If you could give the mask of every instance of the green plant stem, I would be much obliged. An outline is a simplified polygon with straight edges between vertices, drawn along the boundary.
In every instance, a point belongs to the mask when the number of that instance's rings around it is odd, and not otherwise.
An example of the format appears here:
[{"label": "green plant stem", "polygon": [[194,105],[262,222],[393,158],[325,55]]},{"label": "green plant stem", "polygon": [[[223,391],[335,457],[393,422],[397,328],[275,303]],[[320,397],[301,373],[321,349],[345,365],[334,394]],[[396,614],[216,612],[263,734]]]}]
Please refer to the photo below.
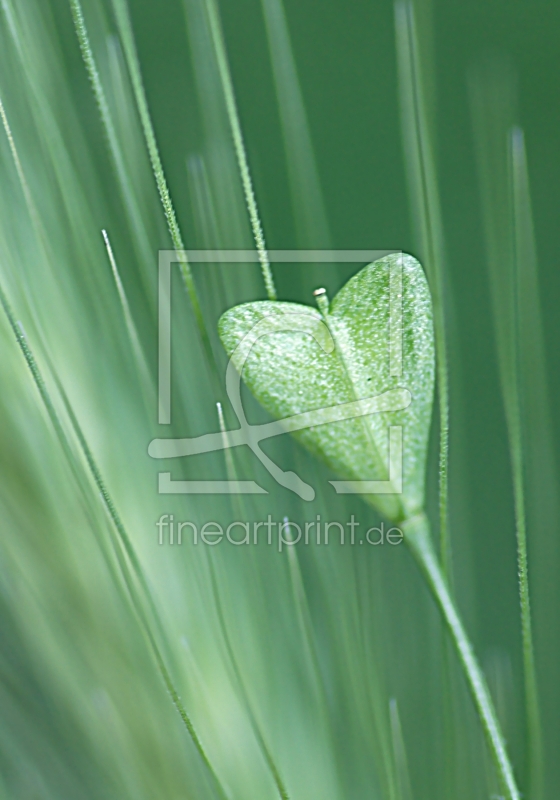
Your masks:
[{"label": "green plant stem", "polygon": [[[72,425],[90,473],[117,534],[122,553],[117,546],[115,551],[123,577],[131,598],[133,609],[137,616],[142,630],[148,641],[161,676],[172,701],[182,720],[201,759],[208,770],[222,800],[227,800],[227,795],[208,757],[169,673],[160,649],[144,610],[133,580],[134,574],[159,628],[159,618],[146,579],[129,536],[108,490],[83,433],[68,403],[67,410],[70,414]],[[72,469],[74,461],[70,444],[43,377],[21,327],[18,323],[2,286],[0,284],[0,304],[17,341],[54,429]],[[129,571],[128,564],[123,558],[124,553],[132,567],[133,575]]]},{"label": "green plant stem", "polygon": [[233,676],[246,712],[249,718],[252,729],[277,790],[280,800],[290,800],[288,792],[278,767],[255,714],[243,674],[238,662],[228,630],[227,623],[224,614],[215,567],[211,556],[207,556],[207,561],[210,574],[213,595],[220,628],[228,657],[233,670]]},{"label": "green plant stem", "polygon": [[[113,0],[113,6],[128,68],[138,111],[154,176],[173,245],[176,251],[184,284],[190,299],[198,331],[214,383],[214,388],[221,395],[220,386],[217,378],[218,370],[191,269],[185,249],[181,232],[165,176],[145,92],[127,4],[125,0]],[[81,20],[82,36],[78,28],[78,37],[82,40],[86,34],[82,16]],[[78,0],[73,0],[75,6]]]},{"label": "green plant stem", "polygon": [[518,570],[524,676],[525,699],[527,722],[529,773],[529,784],[531,788],[531,800],[541,800],[543,789],[542,781],[543,763],[543,752],[539,702],[534,652],[529,587],[527,540],[524,492],[522,449],[519,436],[511,435],[511,452],[514,489],[514,499],[516,523]]},{"label": "green plant stem", "polygon": [[[506,400],[506,412],[508,427],[514,496],[517,548],[517,559],[524,675],[525,705],[527,722],[529,777],[529,785],[531,789],[531,800],[541,800],[543,789],[543,755],[542,736],[538,690],[534,652],[529,588],[528,560],[522,437],[519,407],[519,395],[517,391]],[[517,381],[516,373],[513,379]]]},{"label": "green plant stem", "polygon": [[[533,414],[546,416],[546,377],[542,352],[541,315],[538,284],[538,265],[533,226],[529,181],[523,133],[515,122],[515,79],[508,66],[495,64],[473,72],[471,78],[471,99],[484,218],[496,344],[503,402],[507,427],[514,500],[524,683],[524,698],[527,732],[528,796],[533,800],[542,800],[544,792],[544,758],[530,608],[527,541],[525,446],[532,445],[534,475],[543,474],[542,457],[546,448],[531,442]],[[541,487],[547,492],[540,480],[531,487],[538,508],[542,503]]]},{"label": "green plant stem", "polygon": [[399,800],[411,800],[412,797],[406,751],[399,715],[397,702],[395,698],[391,698],[389,705],[390,720],[393,750],[392,756],[394,761],[398,787],[398,796]]},{"label": "green plant stem", "polygon": [[511,382],[513,390],[504,393],[512,469],[516,526],[518,570],[527,727],[529,778],[528,784],[531,800],[541,800],[544,792],[544,761],[539,699],[533,638],[529,586],[526,511],[525,506],[524,440],[521,413],[523,394],[521,384],[521,348],[526,332],[523,328],[521,310],[525,299],[522,293],[520,276],[522,269],[534,268],[534,244],[532,240],[530,200],[523,132],[515,126],[510,133],[511,184],[514,242],[515,292],[513,296],[513,313],[514,333],[511,345],[513,349]]},{"label": "green plant stem", "polygon": [[497,716],[485,678],[476,658],[473,648],[460,617],[432,543],[428,520],[423,512],[414,517],[405,521],[402,525],[406,541],[426,580],[428,586],[440,610],[453,642],[468,684],[507,800],[520,800],[521,796],[517,787],[512,767],[507,752]]},{"label": "green plant stem", "polygon": [[395,4],[395,17],[401,91],[401,108],[411,196],[414,208],[421,252],[429,279],[433,303],[440,435],[439,450],[439,499],[440,557],[445,576],[449,575],[450,549],[448,526],[449,401],[449,388],[446,325],[444,307],[443,237],[441,215],[441,207],[437,185],[436,166],[427,118],[425,94],[422,83],[421,59],[412,3],[401,0]]},{"label": "green plant stem", "polygon": [[103,86],[91,46],[80,0],[69,0],[79,45],[97,105],[107,141],[115,172],[134,234],[133,241],[139,255],[148,260],[151,255],[151,248],[137,200],[131,186],[127,172],[125,162]]},{"label": "green plant stem", "polygon": [[245,198],[266,289],[269,300],[277,300],[277,294],[265,242],[264,234],[260,218],[247,158],[235,97],[218,10],[215,0],[206,0],[206,5],[212,38],[213,42],[229,120]]}]

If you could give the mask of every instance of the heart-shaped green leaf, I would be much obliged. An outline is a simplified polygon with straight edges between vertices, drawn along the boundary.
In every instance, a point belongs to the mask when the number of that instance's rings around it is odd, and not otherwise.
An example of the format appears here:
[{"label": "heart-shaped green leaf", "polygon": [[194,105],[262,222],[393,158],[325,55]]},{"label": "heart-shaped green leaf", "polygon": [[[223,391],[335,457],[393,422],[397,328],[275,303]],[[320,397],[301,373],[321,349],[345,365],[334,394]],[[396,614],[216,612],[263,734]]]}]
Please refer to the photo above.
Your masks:
[{"label": "heart-shaped green leaf", "polygon": [[[392,254],[365,267],[342,288],[328,309],[326,299],[320,312],[309,306],[283,302],[261,301],[241,305],[228,310],[219,321],[219,334],[231,360],[256,398],[278,420],[310,412],[311,426],[295,431],[294,436],[346,482],[385,481],[383,493],[370,494],[365,487],[337,482],[337,491],[360,493],[391,520],[400,520],[421,510],[424,503],[425,467],[434,385],[434,345],[431,297],[425,276],[419,262],[410,255]],[[397,481],[389,472],[389,458],[394,459],[399,436],[402,436],[402,477]],[[371,412],[376,403],[355,403],[384,394],[377,407],[385,410]],[[403,430],[389,446],[390,428]]]}]

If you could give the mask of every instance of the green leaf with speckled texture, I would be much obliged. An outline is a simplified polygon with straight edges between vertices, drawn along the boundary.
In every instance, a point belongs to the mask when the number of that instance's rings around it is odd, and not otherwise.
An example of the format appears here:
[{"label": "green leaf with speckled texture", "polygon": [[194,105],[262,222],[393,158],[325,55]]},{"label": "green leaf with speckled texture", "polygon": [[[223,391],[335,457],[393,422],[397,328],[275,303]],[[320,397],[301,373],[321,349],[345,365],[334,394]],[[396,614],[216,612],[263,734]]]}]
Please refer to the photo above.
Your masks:
[{"label": "green leaf with speckled texture", "polygon": [[[399,389],[410,391],[411,399],[407,407],[337,421],[318,424],[296,432],[294,436],[345,481],[388,480],[389,426],[401,426],[403,438],[402,493],[368,494],[364,498],[391,520],[409,517],[421,510],[424,504],[425,466],[434,387],[434,348],[431,297],[425,276],[418,261],[408,254],[392,254],[367,266],[350,279],[323,313],[311,307],[287,302],[260,301],[241,305],[228,310],[219,321],[219,333],[228,354],[254,396],[277,419],[366,399]],[[402,366],[399,373],[399,351]]]}]

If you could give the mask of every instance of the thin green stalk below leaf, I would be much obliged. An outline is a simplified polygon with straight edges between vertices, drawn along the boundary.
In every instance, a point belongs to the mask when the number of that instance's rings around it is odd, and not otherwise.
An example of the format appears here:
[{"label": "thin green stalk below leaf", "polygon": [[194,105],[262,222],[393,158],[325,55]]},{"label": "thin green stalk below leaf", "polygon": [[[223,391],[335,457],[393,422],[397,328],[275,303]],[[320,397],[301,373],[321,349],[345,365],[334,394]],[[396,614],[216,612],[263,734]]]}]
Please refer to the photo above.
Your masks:
[{"label": "thin green stalk below leaf", "polygon": [[507,800],[522,800],[505,745],[499,722],[485,678],[476,658],[473,648],[460,617],[432,543],[428,520],[424,513],[405,521],[402,525],[405,535],[405,539],[426,580],[428,586],[440,610],[452,639],[483,727],[490,751]]}]

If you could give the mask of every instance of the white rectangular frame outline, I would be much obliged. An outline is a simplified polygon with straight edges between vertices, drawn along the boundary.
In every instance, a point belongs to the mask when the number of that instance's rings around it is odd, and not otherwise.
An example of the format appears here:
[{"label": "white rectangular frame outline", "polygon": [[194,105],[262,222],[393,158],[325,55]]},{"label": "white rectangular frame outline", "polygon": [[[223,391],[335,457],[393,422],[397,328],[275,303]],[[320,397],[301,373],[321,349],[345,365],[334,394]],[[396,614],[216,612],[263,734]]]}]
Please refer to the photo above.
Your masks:
[{"label": "white rectangular frame outline", "polygon": [[[158,260],[158,423],[162,425],[171,425],[171,268],[174,263],[205,263],[242,264],[259,263],[258,253],[253,250],[160,250]],[[270,263],[360,263],[367,264],[389,255],[402,252],[398,250],[273,250],[268,252]],[[402,343],[395,333],[397,326],[400,332],[401,316],[395,303],[396,312],[391,314],[391,375],[400,375],[402,364]],[[391,297],[396,290],[399,294],[402,309],[402,270],[399,270],[400,278],[391,275]]]},{"label": "white rectangular frame outline", "polygon": [[[158,262],[158,423],[162,425],[171,424],[171,270],[173,263],[213,263],[242,264],[259,263],[258,253],[253,250],[160,250]],[[401,426],[391,426],[389,430],[389,475],[387,481],[328,481],[338,494],[374,494],[379,493],[402,494],[403,465],[402,460],[403,453],[402,430]],[[270,263],[356,263],[369,264],[386,256],[401,253],[401,250],[273,250],[268,253]],[[390,374],[393,378],[401,376],[403,367],[403,266],[401,261],[390,273],[389,319],[390,333],[389,352]],[[159,473],[159,493],[228,494],[259,494],[267,492],[252,481],[172,481],[170,473]]]}]

